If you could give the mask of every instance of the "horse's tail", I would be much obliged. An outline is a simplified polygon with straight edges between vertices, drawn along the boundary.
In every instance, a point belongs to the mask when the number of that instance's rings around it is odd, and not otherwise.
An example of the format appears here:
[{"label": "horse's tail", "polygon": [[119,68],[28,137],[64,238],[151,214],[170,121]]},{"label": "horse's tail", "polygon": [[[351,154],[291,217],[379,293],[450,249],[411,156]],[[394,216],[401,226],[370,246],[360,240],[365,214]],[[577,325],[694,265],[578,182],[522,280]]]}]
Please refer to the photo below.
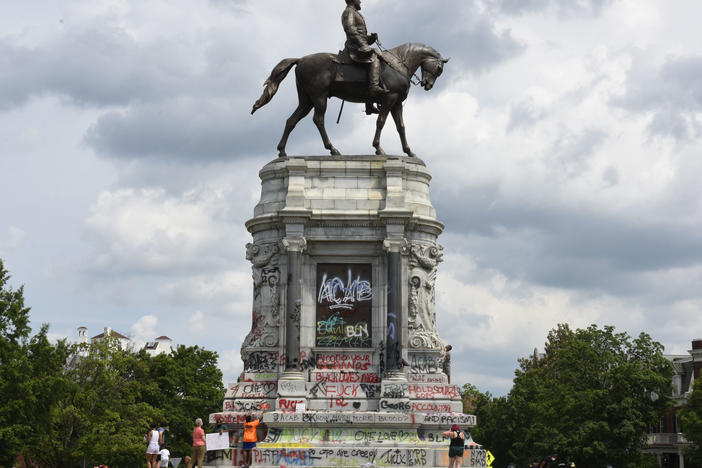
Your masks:
[{"label": "horse's tail", "polygon": [[254,103],[251,113],[252,114],[258,109],[262,107],[270,101],[276,93],[280,84],[284,79],[292,68],[294,66],[298,63],[299,59],[297,58],[289,58],[283,60],[277,65],[274,68],[269,77],[264,84],[265,88],[260,98]]}]

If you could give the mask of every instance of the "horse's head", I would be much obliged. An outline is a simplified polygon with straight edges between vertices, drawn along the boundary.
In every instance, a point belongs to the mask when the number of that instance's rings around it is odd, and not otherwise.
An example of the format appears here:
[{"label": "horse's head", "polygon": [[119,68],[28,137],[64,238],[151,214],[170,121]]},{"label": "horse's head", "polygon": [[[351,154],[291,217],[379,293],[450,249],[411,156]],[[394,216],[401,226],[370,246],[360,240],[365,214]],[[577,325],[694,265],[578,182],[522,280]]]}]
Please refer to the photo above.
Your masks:
[{"label": "horse's head", "polygon": [[436,80],[442,73],[444,64],[450,60],[448,59],[444,59],[440,56],[436,57],[430,57],[421,62],[421,71],[422,77],[420,84],[424,89],[428,91],[432,89]]}]

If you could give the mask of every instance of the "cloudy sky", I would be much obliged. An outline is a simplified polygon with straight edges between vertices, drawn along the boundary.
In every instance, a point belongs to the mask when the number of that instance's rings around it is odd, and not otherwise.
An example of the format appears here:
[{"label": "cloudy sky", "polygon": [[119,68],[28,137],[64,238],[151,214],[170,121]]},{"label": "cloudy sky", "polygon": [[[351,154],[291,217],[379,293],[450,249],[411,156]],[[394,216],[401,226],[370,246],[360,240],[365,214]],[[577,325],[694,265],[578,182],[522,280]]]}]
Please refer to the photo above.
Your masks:
[{"label": "cloudy sky", "polygon": [[[431,198],[447,228],[439,240],[446,247],[437,290],[439,329],[446,342],[454,344],[453,380],[504,395],[510,388],[516,360],[543,346],[548,330],[565,321],[573,327],[610,324],[635,336],[643,330],[665,345],[667,353],[685,353],[692,338],[702,336],[702,197],[698,178],[702,171],[702,52],[699,31],[702,3],[696,0],[366,0],[363,9],[370,31],[377,31],[386,48],[410,41],[429,44],[451,59],[433,91],[413,89],[404,109],[409,142],[434,175]],[[265,78],[280,59],[343,48],[342,0],[68,0],[20,2],[0,0],[0,253],[16,285],[24,284],[34,328],[47,321],[54,336],[75,339],[77,326],[87,326],[92,337],[107,326],[141,341],[165,334],[180,344],[198,344],[217,351],[226,382],[240,373],[239,347],[250,326],[251,279],[243,245],[251,239],[244,226],[259,196],[258,169],[272,159],[285,120],[296,104],[294,81],[289,76],[272,102],[252,117],[248,114]],[[374,120],[365,116],[360,105],[347,105],[340,126],[332,123],[341,103],[331,100],[327,122],[332,141],[345,154],[370,153]],[[288,154],[325,154],[309,118],[290,136]],[[391,124],[382,139],[388,153],[402,152]]]}]

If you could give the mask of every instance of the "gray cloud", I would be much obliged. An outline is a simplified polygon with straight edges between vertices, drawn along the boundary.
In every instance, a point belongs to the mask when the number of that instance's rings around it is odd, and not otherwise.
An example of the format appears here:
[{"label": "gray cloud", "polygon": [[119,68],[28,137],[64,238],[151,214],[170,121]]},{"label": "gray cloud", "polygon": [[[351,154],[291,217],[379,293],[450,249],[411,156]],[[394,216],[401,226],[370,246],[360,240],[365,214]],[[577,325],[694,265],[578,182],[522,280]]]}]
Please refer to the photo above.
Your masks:
[{"label": "gray cloud", "polygon": [[615,167],[609,166],[602,173],[602,179],[606,187],[610,187],[614,186],[618,184],[620,179],[619,173]]},{"label": "gray cloud", "polygon": [[664,63],[657,67],[650,63],[650,56],[642,52],[634,56],[632,66],[628,74],[625,94],[612,98],[611,103],[633,112],[651,112],[652,116],[648,129],[650,136],[668,136],[680,141],[686,141],[702,136],[702,125],[694,114],[702,110],[702,83],[699,78],[702,74],[702,55],[668,57]]},{"label": "gray cloud", "polygon": [[597,129],[587,129],[582,132],[576,133],[566,133],[560,136],[554,143],[548,154],[552,156],[556,163],[565,173],[569,177],[575,177],[581,174],[587,170],[589,160],[597,149],[606,141],[608,136],[604,131]]},{"label": "gray cloud", "polygon": [[509,118],[506,129],[507,133],[510,133],[516,130],[525,129],[529,128],[539,121],[544,119],[547,115],[547,113],[545,109],[537,104],[532,97],[527,97],[527,98],[514,102],[510,106]]},{"label": "gray cloud", "polygon": [[519,15],[537,13],[545,11],[555,11],[560,17],[595,16],[599,16],[603,10],[615,2],[617,0],[572,0],[568,1],[550,0],[488,0],[487,4],[489,8],[497,12],[510,15]]},{"label": "gray cloud", "polygon": [[75,105],[99,107],[158,101],[178,96],[225,96],[233,94],[239,88],[248,89],[257,87],[264,78],[250,74],[249,67],[257,64],[257,56],[246,57],[247,67],[242,62],[243,58],[236,53],[240,42],[235,32],[213,28],[207,35],[205,43],[198,43],[195,39],[173,38],[142,42],[138,41],[124,29],[110,25],[107,20],[99,24],[93,23],[85,27],[75,26],[57,37],[53,42],[32,48],[23,47],[11,38],[0,39],[0,111],[21,105],[31,98],[52,95],[60,96]]},{"label": "gray cloud", "polygon": [[[160,103],[132,106],[124,111],[113,111],[102,115],[86,134],[85,142],[99,154],[124,159],[144,159],[177,161],[181,163],[205,163],[213,161],[234,160],[266,153],[271,157],[277,156],[276,145],[282,133],[285,120],[294,107],[294,94],[286,92],[284,97],[274,106],[264,112],[260,111],[253,117],[249,112],[252,100],[237,100],[185,98],[169,100]],[[317,130],[308,118],[300,123],[291,136],[289,149],[293,152],[301,146],[323,149]]]},{"label": "gray cloud", "polygon": [[248,3],[247,0],[209,0],[210,4],[217,8],[230,12],[236,13],[238,14],[247,12],[245,5]]},{"label": "gray cloud", "polygon": [[109,105],[126,103],[137,100],[150,100],[173,93],[183,85],[184,73],[172,74],[166,58],[167,51],[156,48],[146,49],[138,47],[132,38],[122,30],[103,25],[105,28],[94,28],[67,32],[55,42],[43,48],[31,49],[17,45],[8,39],[0,40],[0,67],[5,72],[0,75],[0,109],[8,109],[22,104],[31,98],[48,94],[59,95],[78,105]]},{"label": "gray cloud", "polygon": [[645,222],[635,216],[624,218],[590,210],[576,210],[556,204],[534,204],[527,201],[506,199],[496,186],[487,186],[466,188],[459,193],[450,195],[434,188],[437,209],[447,226],[447,233],[454,249],[473,254],[481,268],[494,268],[510,277],[521,278],[536,284],[570,289],[597,290],[618,294],[648,293],[650,285],[642,282],[636,275],[692,266],[702,261],[702,241],[697,234],[699,227],[692,229],[687,222],[650,219]]},{"label": "gray cloud", "polygon": [[273,135],[264,125],[255,125],[248,119],[244,120],[247,113],[242,111],[243,103],[239,105],[239,112],[235,112],[231,103],[220,103],[209,100],[179,99],[153,105],[136,106],[124,111],[115,111],[104,114],[87,132],[86,141],[98,153],[126,159],[153,158],[177,159],[183,162],[197,160],[206,161],[237,157],[244,153],[263,149]]},{"label": "gray cloud", "polygon": [[437,49],[445,57],[450,57],[457,62],[456,67],[465,67],[465,71],[472,73],[483,72],[523,52],[525,47],[507,30],[502,31],[498,30],[492,17],[478,9],[474,1],[435,0],[431,2],[416,0],[405,0],[401,2],[381,3],[367,14],[370,23],[373,18],[385,47],[390,47],[406,42],[423,42]]},{"label": "gray cloud", "polygon": [[702,134],[702,124],[698,121],[693,112],[681,112],[679,108],[666,107],[655,112],[647,128],[651,136],[671,137],[679,141],[687,141],[699,138]]}]

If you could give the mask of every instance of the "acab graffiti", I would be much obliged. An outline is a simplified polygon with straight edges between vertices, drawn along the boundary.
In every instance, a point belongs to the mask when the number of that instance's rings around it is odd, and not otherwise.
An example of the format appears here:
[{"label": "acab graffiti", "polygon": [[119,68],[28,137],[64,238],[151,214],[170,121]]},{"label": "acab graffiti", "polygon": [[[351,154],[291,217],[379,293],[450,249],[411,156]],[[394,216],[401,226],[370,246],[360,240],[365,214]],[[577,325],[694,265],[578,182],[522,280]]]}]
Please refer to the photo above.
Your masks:
[{"label": "acab graffiti", "polygon": [[362,280],[359,275],[354,279],[352,275],[351,267],[347,271],[348,274],[346,284],[344,283],[343,279],[337,276],[329,277],[327,273],[323,274],[318,296],[318,303],[330,303],[329,308],[333,310],[336,309],[352,309],[356,302],[367,301],[372,300],[372,290],[370,281]]}]

